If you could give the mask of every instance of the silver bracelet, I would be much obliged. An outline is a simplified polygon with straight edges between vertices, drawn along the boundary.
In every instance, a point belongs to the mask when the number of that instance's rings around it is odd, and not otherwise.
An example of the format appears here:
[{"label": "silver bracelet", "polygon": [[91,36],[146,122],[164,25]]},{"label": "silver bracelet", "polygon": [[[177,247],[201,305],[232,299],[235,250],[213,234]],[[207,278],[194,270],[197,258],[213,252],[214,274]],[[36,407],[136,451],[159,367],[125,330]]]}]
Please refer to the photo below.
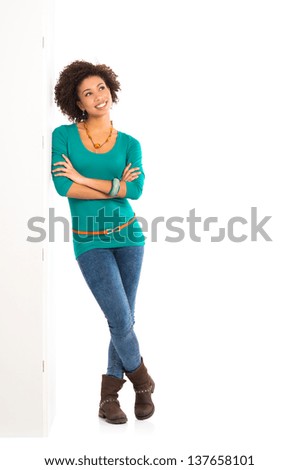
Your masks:
[{"label": "silver bracelet", "polygon": [[112,183],[112,187],[109,193],[109,196],[113,196],[112,197],[117,195],[120,189],[120,180],[117,178],[113,178]]}]

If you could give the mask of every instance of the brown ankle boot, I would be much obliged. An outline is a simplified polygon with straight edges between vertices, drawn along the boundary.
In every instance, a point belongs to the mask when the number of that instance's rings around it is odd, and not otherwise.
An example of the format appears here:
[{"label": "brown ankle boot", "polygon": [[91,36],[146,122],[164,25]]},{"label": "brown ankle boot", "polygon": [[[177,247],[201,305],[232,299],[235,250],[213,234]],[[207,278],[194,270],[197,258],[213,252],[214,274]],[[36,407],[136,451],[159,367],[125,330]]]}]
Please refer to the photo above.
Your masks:
[{"label": "brown ankle boot", "polygon": [[133,384],[136,395],[135,404],[135,415],[137,419],[142,420],[146,419],[152,416],[155,410],[155,408],[150,395],[154,392],[155,384],[153,380],[149,375],[145,366],[142,359],[141,365],[133,372],[126,372],[126,375]]},{"label": "brown ankle boot", "polygon": [[127,422],[127,418],[125,414],[121,409],[118,399],[118,392],[122,387],[126,380],[120,379],[116,377],[107,375],[102,375],[101,394],[101,400],[99,408],[99,417],[106,419],[107,422],[113,424],[122,424]]}]

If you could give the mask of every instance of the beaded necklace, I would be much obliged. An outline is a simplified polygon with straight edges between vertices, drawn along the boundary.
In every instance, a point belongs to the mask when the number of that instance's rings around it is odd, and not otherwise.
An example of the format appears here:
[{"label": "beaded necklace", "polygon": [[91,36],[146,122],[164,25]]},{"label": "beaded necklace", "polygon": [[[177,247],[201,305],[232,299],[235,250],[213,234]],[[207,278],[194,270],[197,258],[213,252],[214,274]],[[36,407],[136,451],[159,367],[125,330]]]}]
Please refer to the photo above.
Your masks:
[{"label": "beaded necklace", "polygon": [[85,122],[83,123],[88,137],[91,141],[95,149],[99,149],[100,148],[107,143],[110,139],[112,135],[113,127],[113,123],[114,122],[110,121],[111,126],[110,128],[110,132],[107,138],[102,144],[98,143],[94,143],[94,142],[85,123]]}]

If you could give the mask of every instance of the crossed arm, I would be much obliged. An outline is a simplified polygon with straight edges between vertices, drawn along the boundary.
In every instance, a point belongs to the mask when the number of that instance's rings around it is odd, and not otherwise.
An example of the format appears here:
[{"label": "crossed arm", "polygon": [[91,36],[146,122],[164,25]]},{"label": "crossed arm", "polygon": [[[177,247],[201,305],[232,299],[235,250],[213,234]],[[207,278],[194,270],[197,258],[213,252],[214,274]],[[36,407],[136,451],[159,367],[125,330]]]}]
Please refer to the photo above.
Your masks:
[{"label": "crossed arm", "polygon": [[126,182],[130,182],[136,179],[141,172],[138,172],[139,167],[130,168],[131,164],[130,162],[125,168],[120,181],[120,189],[117,196],[108,196],[112,186],[111,181],[84,177],[76,171],[68,157],[62,154],[64,161],[57,162],[53,165],[60,165],[60,168],[52,170],[55,177],[64,176],[73,181],[73,183],[70,187],[66,195],[68,198],[85,199],[101,199],[122,198],[126,197],[127,188],[126,186]]}]

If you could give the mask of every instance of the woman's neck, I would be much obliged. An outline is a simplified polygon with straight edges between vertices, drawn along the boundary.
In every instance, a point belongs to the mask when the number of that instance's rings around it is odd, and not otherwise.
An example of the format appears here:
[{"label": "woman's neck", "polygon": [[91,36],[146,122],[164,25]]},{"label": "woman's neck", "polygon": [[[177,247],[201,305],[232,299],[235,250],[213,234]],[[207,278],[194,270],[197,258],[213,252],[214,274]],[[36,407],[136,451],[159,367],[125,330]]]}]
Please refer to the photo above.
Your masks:
[{"label": "woman's neck", "polygon": [[106,116],[94,117],[87,117],[89,118],[85,121],[86,125],[90,131],[95,130],[106,129],[110,127],[111,125],[111,120],[109,115],[104,115]]}]

